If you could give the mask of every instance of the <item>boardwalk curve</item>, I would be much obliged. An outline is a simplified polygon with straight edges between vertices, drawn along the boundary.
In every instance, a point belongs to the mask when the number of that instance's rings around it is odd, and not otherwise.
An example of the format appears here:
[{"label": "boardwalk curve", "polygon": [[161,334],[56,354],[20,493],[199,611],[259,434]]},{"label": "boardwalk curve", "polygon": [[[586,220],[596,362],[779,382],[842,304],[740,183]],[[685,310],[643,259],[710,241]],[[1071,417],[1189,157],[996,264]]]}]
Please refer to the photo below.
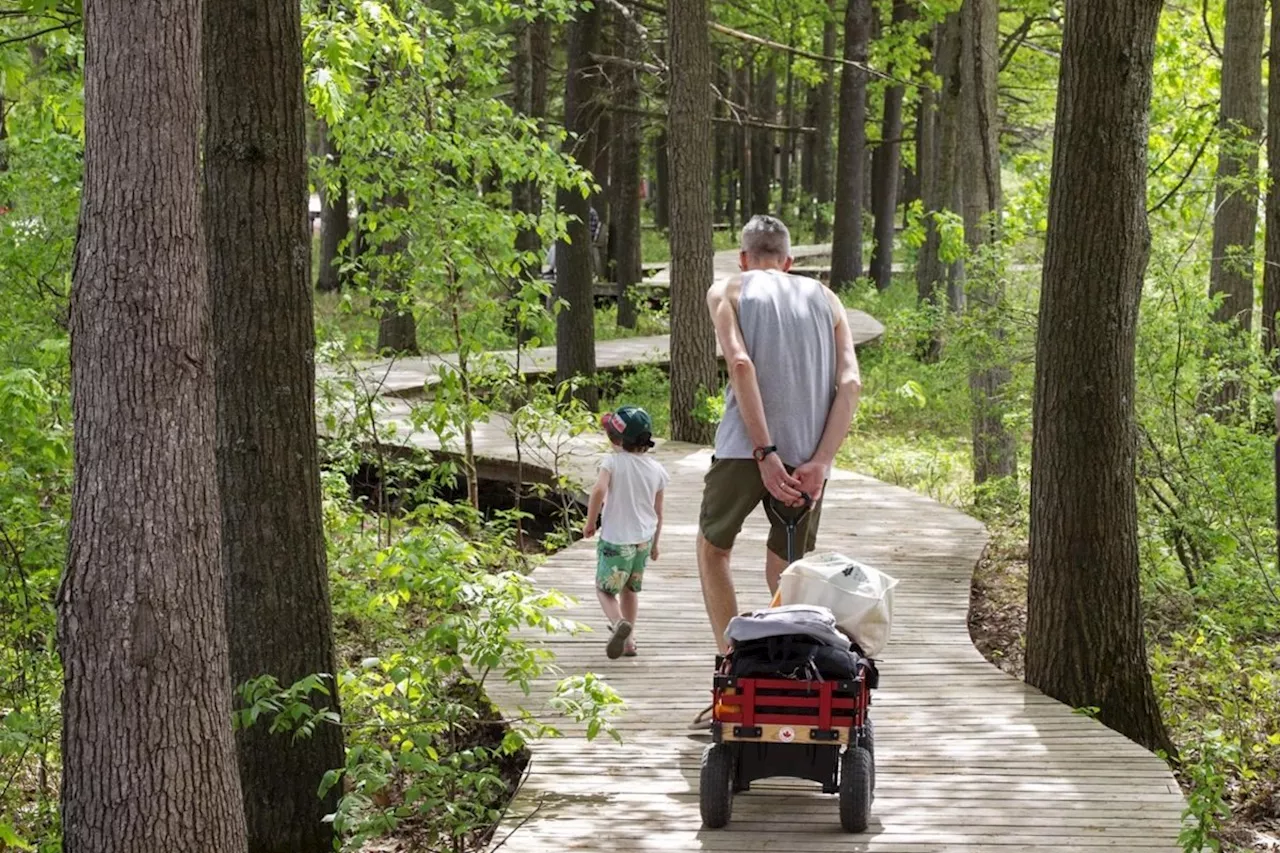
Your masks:
[{"label": "boardwalk curve", "polygon": [[[494,839],[515,853],[563,851],[726,851],[926,853],[990,851],[1175,852],[1184,800],[1164,762],[1124,738],[996,669],[976,651],[966,630],[971,573],[987,542],[981,523],[920,495],[856,474],[837,470],[826,493],[819,547],[861,559],[899,578],[893,640],[881,656],[881,686],[872,699],[877,742],[878,784],[871,825],[863,835],[841,833],[836,800],[807,783],[768,780],[736,798],[732,823],[724,830],[702,830],[697,797],[699,760],[707,739],[690,733],[685,726],[708,701],[714,645],[702,603],[694,554],[697,512],[709,449],[663,441],[654,452],[671,473],[661,559],[647,570],[636,634],[641,656],[611,661],[604,656],[605,623],[593,596],[594,543],[581,542],[553,556],[534,575],[540,586],[559,588],[579,600],[569,616],[592,627],[595,633],[547,639],[564,672],[594,671],[607,679],[628,702],[618,726],[625,742],[587,741],[582,731],[569,725],[564,738],[536,744],[529,777]],[[733,563],[741,608],[764,606],[768,598],[762,570],[767,523],[757,511],[740,536]],[[588,483],[604,443],[593,437],[562,442],[555,451],[561,471]],[[514,449],[505,422],[498,418],[476,431],[477,452],[493,460],[509,459]],[[398,427],[400,441],[426,449],[438,449],[436,437],[411,431],[405,401],[391,400],[382,420]],[[492,698],[505,709],[543,708],[553,685],[547,678],[530,697],[491,684]],[[549,464],[547,459],[526,450],[527,464]],[[429,380],[418,371],[417,388]]]}]

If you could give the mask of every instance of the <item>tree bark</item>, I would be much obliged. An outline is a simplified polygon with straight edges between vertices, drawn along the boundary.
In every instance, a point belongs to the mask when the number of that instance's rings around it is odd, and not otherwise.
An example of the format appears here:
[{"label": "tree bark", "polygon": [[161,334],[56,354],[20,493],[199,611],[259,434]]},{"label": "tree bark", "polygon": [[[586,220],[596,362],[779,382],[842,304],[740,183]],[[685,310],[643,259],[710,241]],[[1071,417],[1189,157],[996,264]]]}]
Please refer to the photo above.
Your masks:
[{"label": "tree bark", "polygon": [[[831,285],[841,289],[851,284],[862,274],[862,218],[865,187],[866,140],[865,133],[867,71],[846,63],[841,72],[840,109],[834,229],[832,242]],[[864,64],[867,60],[872,20],[871,0],[848,0],[844,24],[844,60]]]},{"label": "tree bark", "polygon": [[[544,16],[522,23],[517,33],[512,69],[513,107],[518,114],[540,122],[545,117],[547,97],[546,52],[549,46],[549,23]],[[539,277],[543,260],[543,242],[536,225],[543,208],[542,188],[535,179],[518,182],[512,189],[512,203],[514,211],[525,220],[516,235],[515,247],[524,257],[520,264],[520,273],[511,285],[511,296],[515,295],[524,284]],[[508,314],[509,324],[519,344],[526,342],[527,331],[513,311]]]},{"label": "tree bark", "polygon": [[668,231],[671,222],[670,199],[671,188],[670,183],[670,169],[668,151],[668,139],[665,131],[658,135],[655,144],[654,218],[655,226],[662,231]]},{"label": "tree bark", "polygon": [[1263,342],[1264,352],[1271,353],[1269,361],[1275,371],[1280,372],[1280,364],[1274,351],[1280,344],[1277,334],[1277,315],[1280,311],[1280,13],[1273,2],[1270,21],[1271,43],[1278,48],[1268,51],[1269,82],[1273,80],[1267,101],[1267,160],[1270,173],[1270,182],[1265,207],[1265,242],[1262,311]]},{"label": "tree bark", "polygon": [[[887,289],[891,283],[900,163],[900,140],[903,129],[902,113],[904,90],[903,85],[890,85],[885,89],[881,141],[873,152],[871,185],[874,222],[874,239],[870,265],[870,274],[879,290]],[[893,0],[892,18],[894,25],[900,25],[912,17],[912,7],[907,0]]]},{"label": "tree bark", "polygon": [[[613,158],[614,222],[616,278],[619,289],[617,325],[624,328],[635,328],[637,319],[631,290],[642,278],[640,182],[641,156],[641,132],[640,117],[627,109],[639,109],[641,92],[638,72],[632,66],[618,70],[616,100],[624,109],[616,114]],[[628,59],[637,59],[640,52],[639,38],[632,27],[620,24],[619,40],[622,56]]]},{"label": "tree bark", "polygon": [[1150,244],[1145,211],[1148,125],[1155,34],[1161,0],[1113,0],[1069,4],[1066,8],[1036,359],[1026,666],[1026,682],[1074,708],[1097,708],[1099,720],[1149,749],[1171,749],[1147,670],[1139,585],[1133,413],[1136,318]]},{"label": "tree bark", "polygon": [[[348,185],[345,178],[340,178],[337,187],[332,190],[322,181],[319,187],[319,195],[321,200],[319,261],[316,288],[323,292],[335,292],[343,287],[345,276],[338,267],[343,245],[350,235],[350,218]],[[327,162],[328,167],[336,171],[341,169],[341,154],[332,138],[326,123],[321,120],[316,123],[321,151]]]},{"label": "tree bark", "polygon": [[[832,143],[836,69],[834,64],[823,62],[824,76],[818,90],[818,101],[816,111],[816,134],[814,154],[815,211],[814,228],[815,241],[822,243],[831,238],[831,214],[828,208],[832,201],[833,183],[833,152]],[[827,14],[823,29],[823,56],[833,56],[836,49],[836,12],[835,0],[827,0]]]},{"label": "tree bark", "polygon": [[[796,133],[790,129],[782,133],[780,164],[781,213],[784,218],[790,217],[792,201],[792,171]],[[784,123],[789,128],[793,127],[795,118],[794,93],[793,55],[788,54],[784,90]]]},{"label": "tree bark", "polygon": [[[920,293],[930,292],[939,298],[944,291],[951,312],[962,313],[965,307],[964,270],[962,261],[944,262],[940,255],[941,241],[934,216],[944,211],[959,215],[963,207],[963,189],[961,177],[962,111],[962,30],[960,13],[953,13],[939,26],[936,41],[936,70],[942,84],[937,99],[937,117],[933,129],[936,152],[929,165],[933,178],[926,182],[925,209],[930,215],[926,225],[926,240],[918,259],[917,284]],[[935,355],[940,353],[941,342],[936,333],[928,348]]]},{"label": "tree bark", "polygon": [[[595,372],[594,296],[589,221],[590,200],[576,190],[562,189],[557,194],[558,207],[570,218],[567,242],[561,241],[556,248],[557,296],[568,304],[557,316],[557,382],[566,382],[578,376],[587,379],[577,395],[595,409],[599,393],[592,383]],[[597,52],[600,36],[602,11],[598,5],[579,10],[578,17],[569,24],[568,69],[566,78],[565,125],[571,136],[565,145],[576,161],[589,167],[594,163],[597,143],[593,52]]]},{"label": "tree bark", "polygon": [[707,0],[670,0],[668,6],[671,82],[668,123],[672,173],[671,290],[671,411],[672,439],[708,445],[715,439],[713,425],[694,416],[702,395],[713,393],[719,383],[714,334],[704,296],[713,279],[713,240],[709,185],[711,150],[711,56],[709,40]]},{"label": "tree bark", "polygon": [[[938,98],[934,88],[926,86],[920,90],[916,121],[916,166],[919,177],[925,230],[925,241],[918,252],[916,268],[917,297],[920,304],[932,304],[938,301],[937,286],[943,275],[942,263],[939,254],[940,239],[932,213],[944,205],[939,177]],[[935,61],[932,42],[930,38],[930,64],[936,71],[939,64]],[[933,343],[928,348],[933,350]]]},{"label": "tree bark", "polygon": [[[218,477],[222,511],[222,563],[226,577],[227,625],[233,686],[267,674],[287,686],[309,675],[335,673],[322,512],[314,395],[314,321],[310,286],[300,6],[288,0],[205,0],[205,208],[216,371]],[[294,739],[290,733],[271,734],[263,722],[237,733],[239,762],[250,853],[327,853],[333,849],[333,825],[322,819],[337,810],[337,787],[322,800],[316,793],[326,772],[344,766],[341,727],[322,724],[310,737]],[[337,684],[330,681],[330,696],[313,698],[317,705],[337,712]]]},{"label": "tree bark", "polygon": [[[404,303],[406,271],[409,236],[404,223],[397,220],[391,227],[397,230],[394,236],[380,236],[376,247],[375,278],[378,287],[383,293],[380,299],[381,309],[376,347],[379,353],[398,355],[417,355],[419,351],[416,330],[416,320],[411,307]],[[408,200],[402,191],[383,198],[379,206],[386,220],[385,211],[407,208]]]},{"label": "tree bark", "polygon": [[200,175],[202,4],[196,0],[92,0],[85,5],[85,170],[70,312],[74,480],[67,566],[57,598],[59,646],[63,667],[62,732],[62,849],[70,853],[150,853],[160,845],[168,853],[243,853],[247,847],[230,714],[231,702],[215,459],[215,403]]},{"label": "tree bark", "polygon": [[[751,175],[751,215],[771,214],[771,189],[774,170],[774,134],[770,129],[757,127],[752,130]],[[753,111],[758,119],[769,122],[773,122],[776,105],[776,76],[771,66],[764,70],[758,69],[753,88]],[[771,57],[766,56],[764,60],[768,65]]]},{"label": "tree bark", "polygon": [[1210,292],[1225,295],[1213,318],[1220,322],[1235,322],[1245,331],[1251,330],[1254,295],[1254,251],[1257,210],[1257,168],[1262,116],[1261,61],[1265,23],[1264,0],[1227,0],[1223,56],[1219,128],[1221,135],[1216,185]]},{"label": "tree bark", "polygon": [[988,333],[988,342],[977,346],[975,370],[970,374],[974,483],[980,485],[997,478],[1017,476],[1017,448],[1014,436],[1004,425],[1005,393],[1012,376],[1000,346],[1006,337],[1004,297],[999,259],[1001,192],[997,82],[999,44],[997,0],[967,0],[962,10],[963,142],[963,215],[970,260],[966,271],[970,284],[969,310]]}]

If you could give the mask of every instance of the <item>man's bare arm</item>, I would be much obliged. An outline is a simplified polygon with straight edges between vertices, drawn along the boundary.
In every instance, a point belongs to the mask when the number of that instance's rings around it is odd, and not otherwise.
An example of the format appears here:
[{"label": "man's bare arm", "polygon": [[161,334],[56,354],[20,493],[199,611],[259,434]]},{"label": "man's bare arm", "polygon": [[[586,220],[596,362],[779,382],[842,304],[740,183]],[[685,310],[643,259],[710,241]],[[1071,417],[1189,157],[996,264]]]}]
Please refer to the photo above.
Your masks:
[{"label": "man's bare arm", "polygon": [[736,277],[727,282],[714,285],[708,292],[707,302],[715,328],[716,336],[725,360],[730,380],[750,439],[755,447],[764,447],[772,443],[765,415],[755,367],[747,349],[738,321],[735,300],[740,286]]},{"label": "man's bare arm", "polygon": [[[707,302],[715,326],[716,336],[727,365],[730,380],[749,439],[758,448],[772,445],[754,364],[747,350],[738,320],[735,302],[740,289],[740,279],[735,277],[723,284],[717,283],[708,291]],[[776,453],[771,453],[760,464],[762,481],[768,491],[777,499],[790,503],[798,501],[800,497],[797,480],[786,472],[785,467]]]},{"label": "man's bare arm", "polygon": [[847,435],[860,398],[861,387],[860,372],[851,330],[844,307],[835,294],[828,290],[827,295],[835,316],[836,384],[836,394],[829,412],[822,437],[813,457],[810,461],[828,467],[833,463],[835,456]]}]

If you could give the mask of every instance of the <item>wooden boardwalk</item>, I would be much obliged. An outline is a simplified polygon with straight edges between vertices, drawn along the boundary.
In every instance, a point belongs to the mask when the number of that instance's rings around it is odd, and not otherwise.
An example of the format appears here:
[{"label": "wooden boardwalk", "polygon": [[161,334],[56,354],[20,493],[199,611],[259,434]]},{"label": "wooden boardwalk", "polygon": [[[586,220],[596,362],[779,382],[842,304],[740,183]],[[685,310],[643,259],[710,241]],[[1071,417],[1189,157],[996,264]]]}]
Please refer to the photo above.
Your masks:
[{"label": "wooden boardwalk", "polygon": [[[441,372],[456,369],[456,358],[451,355],[429,355],[366,362],[360,365],[358,373],[367,388],[391,395],[413,395],[439,382]],[[663,365],[669,363],[670,335],[627,337],[596,342],[596,368],[606,373],[646,364]],[[526,349],[519,355],[522,373],[528,376],[554,375],[556,368],[556,353],[554,345]],[[857,309],[846,309],[856,344],[867,343],[880,337],[884,331],[883,325],[873,317]],[[737,251],[716,252],[715,261],[716,276],[727,276],[737,269]],[[798,258],[829,253],[829,245],[795,247],[793,251]],[[489,354],[514,369],[517,357],[516,351],[502,351]],[[652,281],[669,287],[665,266]],[[333,371],[321,370],[321,376],[333,376]]]},{"label": "wooden boardwalk", "polygon": [[[983,526],[966,515],[911,492],[857,474],[836,471],[826,493],[819,546],[868,562],[899,578],[893,639],[881,656],[881,687],[873,696],[879,780],[868,832],[849,836],[840,830],[836,797],[821,795],[814,784],[776,780],[761,782],[735,800],[733,821],[723,830],[703,830],[698,809],[698,764],[708,738],[686,729],[696,713],[708,704],[715,646],[702,604],[694,553],[697,512],[710,450],[666,441],[654,451],[670,473],[661,559],[647,569],[637,630],[640,657],[610,661],[604,656],[605,622],[594,599],[594,542],[581,542],[554,556],[533,575],[540,585],[568,592],[580,602],[567,615],[592,627],[593,633],[548,638],[563,674],[599,673],[628,703],[617,724],[625,743],[603,737],[588,743],[581,728],[557,721],[567,736],[535,745],[529,777],[495,838],[513,853],[668,851],[932,853],[998,851],[1175,852],[1184,800],[1166,765],[1121,736],[1009,677],[985,661],[970,642],[967,625],[971,572],[987,541]],[[589,482],[605,442],[599,437],[551,438],[524,450],[527,464],[558,468],[582,483]],[[769,601],[762,571],[767,524],[758,510],[738,541],[733,567],[743,610]],[[514,445],[505,422],[497,419],[476,430],[477,451],[493,461],[511,460]],[[436,437],[411,431],[406,400],[390,398],[382,418],[405,444],[438,450]],[[553,679],[548,678],[529,697],[490,681],[491,696],[508,712],[524,706],[544,714]],[[429,377],[421,370],[395,383],[401,393],[424,387]]]}]

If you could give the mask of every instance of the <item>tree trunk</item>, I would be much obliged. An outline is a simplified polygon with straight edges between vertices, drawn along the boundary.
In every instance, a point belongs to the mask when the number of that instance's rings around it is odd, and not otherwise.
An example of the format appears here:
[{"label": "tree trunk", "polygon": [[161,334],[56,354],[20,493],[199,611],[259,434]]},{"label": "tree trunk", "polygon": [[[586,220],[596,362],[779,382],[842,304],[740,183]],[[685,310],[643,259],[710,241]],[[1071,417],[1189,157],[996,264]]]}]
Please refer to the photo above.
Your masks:
[{"label": "tree trunk", "polygon": [[[752,130],[751,175],[751,215],[768,214],[772,213],[771,202],[771,188],[774,170],[774,134],[770,129],[757,127]],[[764,122],[773,122],[776,105],[776,74],[770,67],[755,77],[752,110],[756,118]],[[765,57],[766,64],[771,58]]]},{"label": "tree trunk", "polygon": [[1216,185],[1210,292],[1224,294],[1224,300],[1213,316],[1218,322],[1235,322],[1244,330],[1251,330],[1254,295],[1254,250],[1257,207],[1257,166],[1262,116],[1261,60],[1265,23],[1264,0],[1227,0],[1223,56],[1219,129],[1221,137]]},{"label": "tree trunk", "polygon": [[[836,67],[833,63],[823,62],[824,76],[818,90],[818,101],[816,111],[816,136],[814,152],[814,191],[816,207],[814,226],[815,241],[822,243],[831,238],[831,213],[828,208],[832,201],[833,181],[833,167],[832,146]],[[827,0],[827,14],[823,30],[823,56],[834,56],[836,48],[836,12],[835,0]]]},{"label": "tree trunk", "polygon": [[[222,512],[222,562],[226,576],[227,624],[233,686],[267,674],[287,686],[311,674],[335,672],[321,499],[314,394],[314,321],[309,279],[309,247],[300,7],[289,0],[205,0],[205,208],[216,371],[218,475]],[[271,734],[265,722],[237,732],[240,773],[250,853],[326,853],[333,849],[333,825],[322,819],[337,808],[337,787],[322,800],[316,793],[326,772],[344,765],[342,734],[338,725],[321,725],[309,737],[294,739],[291,733]],[[330,682],[331,695],[314,697],[317,704],[337,712],[336,683]]]},{"label": "tree trunk", "polygon": [[200,177],[202,3],[194,0],[93,0],[85,7],[84,178],[70,313],[74,480],[67,566],[57,598],[59,650],[63,666],[62,731],[62,849],[70,853],[211,853],[244,853],[246,836],[230,714],[231,704],[215,455],[215,400]]},{"label": "tree trunk", "polygon": [[1277,46],[1268,52],[1268,60],[1270,88],[1267,103],[1267,160],[1270,173],[1270,181],[1266,204],[1264,275],[1262,309],[1263,342],[1264,352],[1271,353],[1269,363],[1280,373],[1280,364],[1274,351],[1280,344],[1277,334],[1276,316],[1280,311],[1280,13],[1273,2],[1270,21],[1271,44]]},{"label": "tree trunk", "polygon": [[[752,215],[752,202],[751,180],[753,159],[751,145],[752,136],[745,124],[738,127],[736,146],[738,154],[738,192],[741,220],[744,225]],[[751,103],[751,57],[747,53],[737,73],[738,87],[738,100],[743,106],[744,110],[749,110]]]},{"label": "tree trunk", "polygon": [[[619,289],[617,325],[624,328],[635,328],[637,318],[631,290],[642,278],[640,183],[641,155],[641,129],[640,118],[635,111],[640,107],[640,81],[635,68],[627,67],[618,71],[616,98],[622,109],[616,114],[613,158],[614,222],[616,278]],[[623,58],[637,59],[640,53],[639,39],[633,28],[622,23],[620,27],[619,42]]]},{"label": "tree trunk", "polygon": [[666,131],[658,135],[655,144],[655,161],[654,216],[655,226],[662,231],[667,231],[670,226],[671,217],[670,212],[670,171],[668,153],[668,141]]},{"label": "tree trunk", "polygon": [[[522,24],[518,30],[512,66],[513,107],[519,115],[539,121],[545,117],[547,93],[546,65],[543,59],[549,46],[549,23],[545,17],[540,16]],[[540,275],[543,259],[543,242],[536,225],[543,209],[542,188],[536,180],[518,182],[512,189],[513,210],[525,220],[516,235],[515,247],[523,256],[518,277],[511,284],[511,296],[515,296],[523,284],[534,280]],[[527,331],[516,312],[508,312],[509,325],[519,344],[523,344],[527,337]]]},{"label": "tree trunk", "polygon": [[1072,3],[1066,8],[1036,359],[1026,666],[1026,682],[1074,708],[1097,708],[1100,721],[1150,749],[1171,749],[1148,674],[1139,590],[1133,413],[1136,318],[1150,244],[1145,212],[1148,126],[1155,35],[1161,0],[1112,0],[1108,3]]},{"label": "tree trunk", "polygon": [[[938,151],[937,181],[938,185],[937,210],[960,214],[963,209],[964,184],[962,177],[963,162],[962,157],[964,116],[963,111],[962,15],[957,12],[947,17],[941,27],[939,42],[939,74],[942,80],[937,127]],[[954,313],[963,313],[966,307],[965,274],[963,260],[958,260],[948,264],[940,261],[949,309]],[[936,245],[940,250],[940,240]]]},{"label": "tree trunk", "polygon": [[668,123],[672,174],[671,288],[671,383],[670,399],[672,439],[708,445],[714,440],[714,428],[705,420],[694,417],[702,395],[713,393],[719,385],[714,333],[704,296],[713,279],[713,240],[709,185],[711,150],[711,56],[709,40],[707,0],[670,0],[668,4],[671,81]]},{"label": "tree trunk", "polygon": [[[801,213],[808,219],[816,188],[815,175],[816,143],[817,133],[808,133],[803,135],[800,145],[800,179]],[[810,86],[806,89],[803,125],[816,128],[818,121],[817,114],[818,86]]]},{"label": "tree trunk", "polygon": [[[880,291],[888,288],[891,283],[900,162],[900,140],[903,130],[902,110],[904,94],[903,85],[890,85],[885,89],[881,141],[873,152],[872,169],[872,210],[874,218],[874,239],[869,273]],[[911,18],[912,6],[905,0],[893,0],[892,15],[894,24],[899,25]]]},{"label": "tree trunk", "polygon": [[[792,199],[792,170],[796,133],[789,129],[782,133],[782,140],[780,160],[781,212],[784,218],[790,218]],[[790,129],[795,123],[794,94],[793,55],[788,54],[784,94],[784,123]]]},{"label": "tree trunk", "polygon": [[[578,376],[588,380],[577,395],[594,409],[598,400],[598,393],[592,382],[595,372],[594,296],[589,221],[590,201],[575,190],[561,189],[556,200],[563,214],[569,217],[568,242],[560,242],[556,248],[557,296],[568,303],[557,315],[557,382],[566,382]],[[597,112],[593,104],[595,94],[593,53],[597,51],[601,27],[601,8],[597,5],[581,10],[568,27],[569,37],[565,103],[565,127],[573,136],[565,143],[576,162],[589,166],[594,163],[597,143],[595,123]]]},{"label": "tree trunk", "polygon": [[[832,244],[831,283],[834,288],[845,288],[862,275],[862,217],[865,188],[864,177],[866,158],[865,130],[867,73],[862,67],[844,63],[841,74],[840,107],[834,230]],[[844,59],[848,62],[866,64],[872,23],[871,0],[848,0],[844,24]]]},{"label": "tree trunk", "polygon": [[[944,206],[939,177],[938,113],[937,96],[933,87],[923,87],[920,91],[916,121],[916,167],[919,177],[922,205],[925,215],[925,241],[918,252],[916,270],[917,296],[920,304],[937,303],[937,285],[944,275],[939,253],[940,241],[937,226],[931,214]],[[936,67],[937,63],[930,58],[930,64]],[[933,52],[931,43],[929,47],[931,58]]]},{"label": "tree trunk", "polygon": [[1016,476],[1017,450],[1014,435],[1004,426],[1005,392],[1012,375],[1001,349],[1006,336],[1004,297],[999,259],[1001,191],[997,89],[999,45],[997,0],[967,0],[962,10],[963,140],[963,215],[970,260],[966,271],[970,284],[969,310],[988,334],[976,348],[975,367],[970,376],[974,483],[979,486],[993,479]]},{"label": "tree trunk", "polygon": [[[395,236],[378,238],[375,263],[377,287],[382,293],[380,300],[381,310],[376,347],[379,353],[395,355],[417,355],[419,351],[416,330],[416,320],[411,307],[404,302],[406,291],[405,283],[409,237],[404,224],[398,217],[392,217],[398,220],[391,226],[397,230]],[[379,206],[385,215],[385,211],[405,208],[409,202],[403,192],[383,198]]]},{"label": "tree trunk", "polygon": [[[350,218],[348,185],[345,178],[340,178],[336,187],[331,190],[323,181],[319,186],[319,195],[321,200],[319,261],[316,288],[324,293],[341,290],[345,277],[339,267],[343,244],[350,235]],[[328,169],[339,171],[341,167],[341,155],[324,121],[317,121],[316,126],[322,154],[325,158]]]}]

